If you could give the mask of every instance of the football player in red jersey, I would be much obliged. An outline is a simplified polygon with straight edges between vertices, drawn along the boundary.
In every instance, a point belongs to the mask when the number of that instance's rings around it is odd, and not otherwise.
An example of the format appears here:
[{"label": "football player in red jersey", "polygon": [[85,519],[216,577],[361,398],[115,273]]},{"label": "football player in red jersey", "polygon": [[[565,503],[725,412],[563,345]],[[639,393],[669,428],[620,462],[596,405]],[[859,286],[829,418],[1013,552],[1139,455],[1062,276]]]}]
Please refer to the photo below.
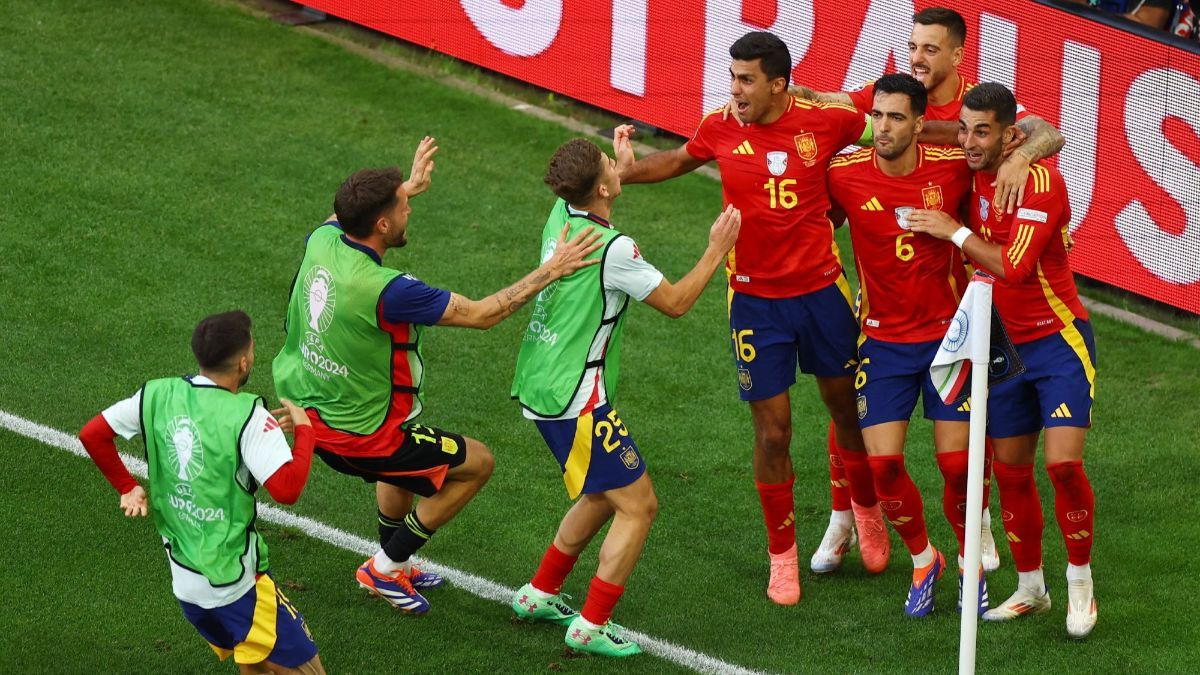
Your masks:
[{"label": "football player in red jersey", "polygon": [[1055,491],[1055,511],[1068,553],[1066,630],[1071,638],[1084,638],[1096,624],[1096,610],[1090,566],[1094,526],[1094,495],[1082,465],[1085,437],[1091,421],[1095,373],[1095,345],[1088,314],[1080,302],[1068,262],[1070,209],[1065,183],[1058,171],[1040,162],[1032,166],[1024,206],[1012,215],[997,207],[992,178],[1002,162],[1002,144],[1009,139],[1016,112],[1015,98],[1002,84],[986,83],[971,90],[964,99],[958,135],[969,165],[975,172],[966,228],[941,211],[921,210],[909,214],[911,229],[955,242],[975,264],[996,276],[993,301],[1026,369],[1024,373],[993,388],[988,399],[988,432],[995,450],[995,468],[1006,529],[1018,575],[1018,588],[1008,600],[983,616],[989,620],[1007,620],[1050,609],[1050,597],[1042,575],[1042,511],[1032,471],[1040,432],[1044,429],[1045,464]]},{"label": "football player in red jersey", "polygon": [[[961,253],[952,243],[909,231],[908,213],[922,207],[956,215],[970,190],[971,174],[961,150],[916,144],[926,106],[926,88],[910,75],[888,74],[875,83],[872,109],[873,147],[832,159],[828,172],[831,201],[848,217],[860,287],[859,317],[862,324],[856,380],[858,415],[876,489],[884,514],[905,543],[913,560],[914,571],[904,610],[906,616],[926,616],[934,610],[934,589],[946,566],[944,555],[929,543],[921,495],[905,468],[904,445],[910,417],[920,394],[925,418],[932,419],[937,462],[944,478],[943,511],[957,536],[960,571],[963,553],[970,407],[943,404],[928,371],[967,284]],[[980,588],[980,610],[987,610],[986,590]]]},{"label": "football player in red jersey", "polygon": [[[925,126],[919,140],[924,143],[957,145],[957,124],[963,97],[974,85],[957,70],[962,60],[967,31],[965,20],[958,12],[948,8],[932,7],[913,14],[913,30],[908,44],[911,74],[925,85],[929,98]],[[1021,205],[1030,165],[1037,161],[1055,155],[1063,146],[1066,140],[1052,125],[1018,106],[1018,118],[1013,143],[1020,147],[1008,155],[996,173],[997,203],[1004,204],[1009,212]],[[854,92],[816,92],[806,87],[797,87],[792,90],[802,97],[823,101],[851,104],[864,113],[869,112],[873,99],[873,83],[868,83]]]},{"label": "football player in red jersey", "polygon": [[[623,184],[658,182],[689,172],[715,158],[721,173],[725,203],[742,210],[744,226],[727,262],[731,339],[741,398],[749,402],[754,426],[754,475],[766,521],[771,569],[768,596],[779,604],[796,604],[800,594],[794,526],[793,470],[789,449],[792,431],[789,391],[797,369],[815,375],[819,390],[835,424],[834,433],[844,461],[869,472],[855,410],[854,373],[858,327],[850,289],[832,235],[824,170],[836,152],[862,138],[865,118],[851,106],[802,101],[786,91],[792,65],[787,46],[774,34],[753,31],[731,45],[731,91],[738,120],[724,119],[719,109],[704,117],[692,139],[677,149],[659,152],[635,161],[630,150],[618,158]],[[869,571],[883,571],[890,551],[890,542],[869,479],[854,481],[865,494],[854,505],[864,563]],[[831,521],[849,544],[851,523]]]}]

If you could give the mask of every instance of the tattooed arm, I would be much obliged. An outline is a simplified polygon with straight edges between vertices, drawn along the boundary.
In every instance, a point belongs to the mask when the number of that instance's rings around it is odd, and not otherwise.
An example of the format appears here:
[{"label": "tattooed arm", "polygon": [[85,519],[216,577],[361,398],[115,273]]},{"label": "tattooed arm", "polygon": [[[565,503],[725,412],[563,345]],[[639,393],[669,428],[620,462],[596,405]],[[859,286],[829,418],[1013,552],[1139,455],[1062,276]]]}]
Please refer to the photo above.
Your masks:
[{"label": "tattooed arm", "polygon": [[473,300],[457,293],[452,293],[448,304],[437,325],[465,327],[487,330],[513,314],[551,283],[581,268],[601,262],[599,258],[588,260],[588,256],[600,248],[600,233],[594,233],[592,227],[587,228],[568,241],[566,237],[569,228],[564,226],[553,255],[539,267],[514,284],[481,300]]}]

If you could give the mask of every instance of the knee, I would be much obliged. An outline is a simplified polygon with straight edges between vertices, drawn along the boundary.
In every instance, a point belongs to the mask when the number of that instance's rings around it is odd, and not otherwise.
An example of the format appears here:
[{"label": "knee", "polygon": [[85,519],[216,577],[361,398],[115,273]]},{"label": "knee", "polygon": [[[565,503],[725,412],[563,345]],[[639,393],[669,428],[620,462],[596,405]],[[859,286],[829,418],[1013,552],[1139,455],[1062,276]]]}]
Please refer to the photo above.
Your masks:
[{"label": "knee", "polygon": [[481,484],[486,482],[493,473],[495,466],[495,458],[486,445],[476,441],[469,458],[472,463],[474,469],[472,472],[476,477],[477,482]]},{"label": "knee", "polygon": [[790,423],[785,422],[761,425],[756,431],[757,444],[767,456],[788,455],[792,431]]}]

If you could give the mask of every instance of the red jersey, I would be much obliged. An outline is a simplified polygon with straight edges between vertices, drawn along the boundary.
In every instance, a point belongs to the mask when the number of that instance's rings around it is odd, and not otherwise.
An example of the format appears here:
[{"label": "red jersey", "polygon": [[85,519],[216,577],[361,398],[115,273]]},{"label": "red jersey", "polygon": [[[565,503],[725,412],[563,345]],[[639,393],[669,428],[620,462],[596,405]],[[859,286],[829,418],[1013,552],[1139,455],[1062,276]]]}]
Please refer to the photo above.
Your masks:
[{"label": "red jersey", "polygon": [[735,205],[742,213],[742,228],[736,244],[726,260],[731,289],[749,295],[768,298],[792,297],[820,290],[837,280],[842,270],[827,214],[829,203],[825,174],[830,157],[860,138],[865,127],[865,117],[848,105],[816,103],[789,97],[787,108],[779,119],[767,125],[753,124],[743,127],[732,117],[723,120],[719,110],[705,116],[685,148],[693,157],[705,161],[716,159],[720,170],[725,203]]},{"label": "red jersey", "polygon": [[1001,244],[1005,278],[995,280],[993,297],[995,306],[1014,343],[1021,344],[1058,332],[1076,319],[1087,319],[1088,313],[1079,300],[1073,276],[1068,263],[1070,208],[1064,180],[1055,168],[1039,161],[1031,165],[1026,187],[1024,204],[1014,214],[1006,214],[994,202],[994,174],[977,172],[973,179],[972,196],[967,208],[971,230],[989,242]]},{"label": "red jersey", "polygon": [[[959,120],[963,97],[969,91],[977,85],[958,75],[958,87],[953,98],[945,104],[939,105],[928,104],[924,115],[925,119],[931,121],[946,121],[955,122]],[[874,83],[869,82],[858,89],[847,93],[856,109],[865,114],[869,115],[873,107]],[[1018,103],[1017,108],[1017,120],[1022,119],[1028,114],[1025,108]]]},{"label": "red jersey", "polygon": [[864,335],[887,342],[910,343],[942,339],[956,310],[967,282],[961,251],[952,243],[907,230],[907,213],[912,209],[938,209],[958,218],[961,206],[971,187],[971,173],[961,150],[919,145],[917,167],[907,176],[888,176],[878,167],[875,149],[867,148],[832,160],[827,174],[831,199],[847,214],[860,284],[860,319]]}]

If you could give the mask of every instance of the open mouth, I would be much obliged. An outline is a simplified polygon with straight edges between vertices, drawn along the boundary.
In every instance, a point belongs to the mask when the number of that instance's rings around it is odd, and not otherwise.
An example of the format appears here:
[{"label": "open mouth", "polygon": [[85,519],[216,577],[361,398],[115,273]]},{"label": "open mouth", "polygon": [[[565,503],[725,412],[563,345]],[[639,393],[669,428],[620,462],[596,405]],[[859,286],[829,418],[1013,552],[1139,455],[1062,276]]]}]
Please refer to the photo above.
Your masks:
[{"label": "open mouth", "polygon": [[749,107],[749,103],[744,101],[735,101],[737,113],[743,113],[747,111]]},{"label": "open mouth", "polygon": [[968,162],[971,163],[978,163],[982,161],[983,157],[983,153],[979,152],[975,152],[965,151],[964,153]]}]

